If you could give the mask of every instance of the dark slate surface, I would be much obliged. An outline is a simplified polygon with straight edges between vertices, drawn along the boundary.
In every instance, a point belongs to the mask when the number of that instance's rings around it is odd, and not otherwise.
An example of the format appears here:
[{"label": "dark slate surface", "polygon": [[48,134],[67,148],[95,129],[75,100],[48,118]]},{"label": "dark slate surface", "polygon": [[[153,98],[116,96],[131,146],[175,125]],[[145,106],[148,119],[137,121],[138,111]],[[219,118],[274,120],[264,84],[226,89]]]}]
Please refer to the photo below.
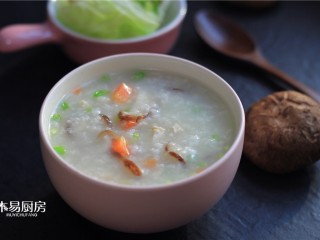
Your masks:
[{"label": "dark slate surface", "polygon": [[[43,165],[39,147],[38,118],[41,104],[48,91],[61,77],[77,66],[64,55],[59,46],[47,45],[8,54],[0,54],[0,202],[21,201],[43,201],[47,203],[46,212],[34,217],[8,217],[0,211],[0,239],[63,239],[66,235],[76,239],[186,239],[191,240],[216,239],[320,239],[320,162],[298,172],[284,176],[279,176],[266,173],[253,166],[243,157],[237,174],[230,188],[220,202],[206,214],[185,226],[167,232],[145,235],[120,233],[94,225],[77,214],[61,199],[49,181]],[[234,19],[251,33],[260,44],[265,56],[278,67],[320,92],[320,2],[292,2],[282,1],[270,8],[262,11],[234,8],[225,3],[209,1],[191,1],[189,5],[189,11],[177,44],[170,54],[192,60],[207,67],[223,77],[237,92],[246,109],[257,100],[270,93],[282,89],[276,80],[252,67],[227,59],[207,47],[196,34],[193,25],[193,17],[196,10],[206,8]],[[45,8],[46,2],[30,2],[0,1],[0,27],[13,23],[24,23],[44,21],[46,17]]]}]

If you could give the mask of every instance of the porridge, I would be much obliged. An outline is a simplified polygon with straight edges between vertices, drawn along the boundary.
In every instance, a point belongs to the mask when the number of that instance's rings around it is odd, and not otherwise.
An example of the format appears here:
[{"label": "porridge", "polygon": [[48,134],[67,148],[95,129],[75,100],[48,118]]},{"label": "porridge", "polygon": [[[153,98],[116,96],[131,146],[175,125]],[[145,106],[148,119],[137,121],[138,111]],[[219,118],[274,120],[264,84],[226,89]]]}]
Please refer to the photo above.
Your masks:
[{"label": "porridge", "polygon": [[235,136],[231,113],[228,107],[217,94],[205,87],[183,76],[152,70],[129,70],[122,72],[107,73],[76,88],[62,99],[51,116],[49,132],[51,144],[56,152],[68,163],[87,175],[104,181],[128,185],[137,185],[141,186],[172,183],[199,173],[219,159],[225,154],[233,142]]}]

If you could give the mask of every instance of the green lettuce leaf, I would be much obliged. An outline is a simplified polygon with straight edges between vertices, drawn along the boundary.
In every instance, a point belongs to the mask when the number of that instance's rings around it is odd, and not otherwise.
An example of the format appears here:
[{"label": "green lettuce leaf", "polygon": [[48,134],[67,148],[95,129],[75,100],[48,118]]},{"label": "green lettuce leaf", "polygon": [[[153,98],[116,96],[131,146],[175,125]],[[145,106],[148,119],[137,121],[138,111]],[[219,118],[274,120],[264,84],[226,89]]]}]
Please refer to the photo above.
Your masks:
[{"label": "green lettuce leaf", "polygon": [[56,17],[63,25],[72,30],[81,34],[92,37],[102,39],[120,39],[137,37],[149,34],[157,30],[161,24],[168,1],[154,0],[57,0],[55,3]]}]

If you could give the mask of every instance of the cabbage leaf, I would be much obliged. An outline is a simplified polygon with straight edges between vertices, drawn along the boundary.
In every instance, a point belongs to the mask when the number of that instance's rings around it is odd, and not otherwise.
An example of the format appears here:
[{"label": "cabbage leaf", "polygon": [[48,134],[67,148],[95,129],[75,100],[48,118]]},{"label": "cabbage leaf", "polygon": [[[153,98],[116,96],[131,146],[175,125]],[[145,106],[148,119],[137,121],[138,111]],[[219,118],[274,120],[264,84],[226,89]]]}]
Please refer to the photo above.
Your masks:
[{"label": "cabbage leaf", "polygon": [[102,39],[121,39],[137,37],[149,34],[157,30],[161,25],[166,9],[168,5],[168,1],[154,0],[56,0],[55,5],[56,17],[64,26],[76,32],[90,37]]}]

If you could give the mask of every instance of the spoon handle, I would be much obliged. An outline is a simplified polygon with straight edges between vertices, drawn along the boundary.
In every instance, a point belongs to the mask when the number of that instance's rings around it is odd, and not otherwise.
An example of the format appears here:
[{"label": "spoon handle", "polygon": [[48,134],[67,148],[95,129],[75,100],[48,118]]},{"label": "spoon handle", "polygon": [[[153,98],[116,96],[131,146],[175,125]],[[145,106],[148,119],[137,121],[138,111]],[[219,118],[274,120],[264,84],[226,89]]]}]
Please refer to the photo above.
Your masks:
[{"label": "spoon handle", "polygon": [[252,61],[252,63],[271,74],[276,77],[280,79],[297,90],[309,96],[318,102],[320,102],[320,94],[315,91],[302,83],[283,72],[281,71],[266,60],[261,54],[257,53],[256,52],[255,61]]}]

